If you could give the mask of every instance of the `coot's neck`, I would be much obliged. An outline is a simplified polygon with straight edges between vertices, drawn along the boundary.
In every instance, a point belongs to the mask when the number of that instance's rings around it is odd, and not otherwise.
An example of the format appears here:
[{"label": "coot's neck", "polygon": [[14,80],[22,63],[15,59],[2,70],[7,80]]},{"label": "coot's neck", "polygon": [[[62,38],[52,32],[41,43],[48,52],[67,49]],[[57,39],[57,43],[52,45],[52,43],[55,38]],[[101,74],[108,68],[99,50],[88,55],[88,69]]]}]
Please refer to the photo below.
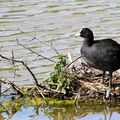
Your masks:
[{"label": "coot's neck", "polygon": [[84,38],[84,43],[83,44],[88,46],[92,46],[94,42],[94,38],[92,37],[90,38]]}]

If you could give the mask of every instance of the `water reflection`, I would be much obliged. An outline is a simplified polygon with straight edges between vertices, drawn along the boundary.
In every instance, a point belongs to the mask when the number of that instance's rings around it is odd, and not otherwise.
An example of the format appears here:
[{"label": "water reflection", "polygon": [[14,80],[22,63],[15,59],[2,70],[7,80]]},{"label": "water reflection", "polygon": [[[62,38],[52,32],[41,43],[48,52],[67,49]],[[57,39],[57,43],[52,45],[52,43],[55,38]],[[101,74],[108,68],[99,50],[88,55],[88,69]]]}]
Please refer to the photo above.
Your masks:
[{"label": "water reflection", "polygon": [[12,108],[11,111],[5,112],[7,113],[2,112],[1,115],[1,119],[3,115],[5,119],[12,118],[12,120],[20,120],[22,117],[22,120],[33,119],[31,120],[35,119],[35,120],[39,119],[52,120],[89,120],[113,120],[114,119],[118,120],[118,119],[120,116],[120,106],[116,106],[112,107],[96,105],[87,106],[83,104],[77,107],[72,105],[66,105],[62,106],[54,105],[47,106],[49,105],[41,105],[33,106],[35,107],[28,105],[30,106],[22,105],[24,106],[19,106],[19,109]]}]

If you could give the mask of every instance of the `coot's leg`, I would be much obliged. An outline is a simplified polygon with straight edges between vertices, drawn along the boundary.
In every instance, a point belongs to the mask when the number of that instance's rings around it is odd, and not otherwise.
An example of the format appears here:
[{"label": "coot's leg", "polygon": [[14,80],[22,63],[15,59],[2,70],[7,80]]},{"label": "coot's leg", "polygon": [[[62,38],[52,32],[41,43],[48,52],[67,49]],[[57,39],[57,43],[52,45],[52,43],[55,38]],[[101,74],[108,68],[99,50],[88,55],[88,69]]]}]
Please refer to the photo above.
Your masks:
[{"label": "coot's leg", "polygon": [[101,80],[100,83],[102,83],[103,85],[105,76],[105,71],[103,71],[103,75]]},{"label": "coot's leg", "polygon": [[109,87],[111,90],[112,84],[112,72],[109,72],[110,79],[109,82]]},{"label": "coot's leg", "polygon": [[108,89],[106,93],[106,98],[108,98],[110,96],[112,84],[112,72],[109,71],[109,78],[110,76],[109,80],[109,84]]}]

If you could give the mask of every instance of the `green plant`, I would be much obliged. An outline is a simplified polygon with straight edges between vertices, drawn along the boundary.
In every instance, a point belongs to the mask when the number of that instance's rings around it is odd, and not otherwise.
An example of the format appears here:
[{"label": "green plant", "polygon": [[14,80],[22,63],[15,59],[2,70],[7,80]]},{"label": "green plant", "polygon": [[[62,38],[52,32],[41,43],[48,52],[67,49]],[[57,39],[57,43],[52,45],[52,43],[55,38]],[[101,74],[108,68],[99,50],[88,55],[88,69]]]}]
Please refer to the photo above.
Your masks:
[{"label": "green plant", "polygon": [[73,81],[75,77],[73,76],[75,75],[71,74],[67,67],[67,56],[63,55],[59,55],[57,58],[57,61],[54,68],[53,72],[50,73],[50,77],[45,81],[50,85],[51,88],[62,92],[65,94],[69,93],[68,92],[68,91],[72,91],[73,89],[74,84],[73,86],[74,81]]}]

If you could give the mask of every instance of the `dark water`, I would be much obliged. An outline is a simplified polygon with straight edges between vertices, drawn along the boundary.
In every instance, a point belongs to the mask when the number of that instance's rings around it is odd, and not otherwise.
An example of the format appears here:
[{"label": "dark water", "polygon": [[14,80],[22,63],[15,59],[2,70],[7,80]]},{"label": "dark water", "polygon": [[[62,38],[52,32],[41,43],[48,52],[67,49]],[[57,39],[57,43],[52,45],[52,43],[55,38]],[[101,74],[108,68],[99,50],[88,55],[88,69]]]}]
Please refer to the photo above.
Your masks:
[{"label": "dark water", "polygon": [[[38,80],[42,80],[48,77],[49,73],[52,69],[53,63],[49,61],[42,58],[36,58],[37,56],[31,52],[23,48],[17,44],[16,39],[19,39],[20,43],[24,44],[29,47],[33,50],[51,59],[55,58],[56,54],[51,47],[51,42],[58,52],[65,54],[69,52],[75,55],[79,55],[80,46],[82,42],[79,38],[75,38],[73,35],[77,32],[84,27],[88,27],[92,29],[96,35],[95,39],[109,38],[113,38],[118,42],[120,42],[120,0],[98,0],[100,1],[94,0],[0,0],[0,44],[1,50],[0,48],[0,53],[8,57],[12,57],[12,51],[14,51],[14,55],[16,59],[27,61],[28,65],[29,65],[36,76]],[[19,64],[17,65],[16,76],[14,79],[14,67],[8,62],[2,60],[0,63],[0,76],[7,78],[12,81],[22,86],[25,85],[32,85],[32,78],[28,72],[26,71],[24,67]],[[71,120],[76,119],[85,120],[89,119],[94,120],[107,120],[110,113],[108,110],[106,119],[102,111],[94,113],[95,112],[88,111],[86,116],[81,118],[77,114],[76,116],[71,114]],[[25,120],[30,119],[29,115],[34,111],[33,107],[27,108],[23,107],[21,111],[17,112],[13,118],[13,120],[17,119],[18,120],[18,116],[23,116]],[[40,108],[39,115],[34,119],[42,119],[45,117],[46,120],[53,119],[54,116],[48,117],[45,112],[42,113]],[[111,119],[117,120],[120,118],[120,114],[113,110]],[[61,116],[64,112],[59,114],[55,115]],[[63,107],[64,110],[69,114],[69,112]],[[35,35],[37,39],[33,40]],[[50,45],[45,45],[44,42]],[[65,120],[69,119],[66,116]],[[59,112],[62,110],[58,108]],[[62,120],[64,117],[58,119]],[[73,109],[72,107],[69,109]]]}]

